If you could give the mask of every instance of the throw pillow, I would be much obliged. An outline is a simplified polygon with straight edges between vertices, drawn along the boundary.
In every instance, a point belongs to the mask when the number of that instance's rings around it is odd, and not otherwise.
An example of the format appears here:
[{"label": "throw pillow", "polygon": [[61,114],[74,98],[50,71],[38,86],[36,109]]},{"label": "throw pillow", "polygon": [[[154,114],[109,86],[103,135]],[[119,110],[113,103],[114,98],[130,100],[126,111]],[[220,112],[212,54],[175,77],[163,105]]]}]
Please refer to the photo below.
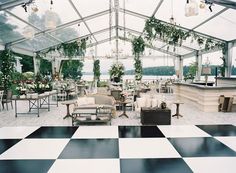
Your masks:
[{"label": "throw pillow", "polygon": [[87,97],[86,99],[86,103],[89,104],[95,104],[95,98],[93,97]]}]

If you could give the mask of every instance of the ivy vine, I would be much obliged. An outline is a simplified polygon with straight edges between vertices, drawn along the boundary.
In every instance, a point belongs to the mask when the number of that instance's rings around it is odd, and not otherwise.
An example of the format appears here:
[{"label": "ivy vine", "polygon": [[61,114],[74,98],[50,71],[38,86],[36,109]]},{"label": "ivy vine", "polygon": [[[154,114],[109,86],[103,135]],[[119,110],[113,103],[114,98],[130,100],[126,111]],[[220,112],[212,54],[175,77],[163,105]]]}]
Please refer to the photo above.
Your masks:
[{"label": "ivy vine", "polygon": [[86,41],[89,39],[87,38],[83,39],[80,40],[82,41],[78,43],[77,41],[72,42],[68,43],[62,43],[56,46],[52,47],[50,47],[47,51],[43,52],[42,53],[46,55],[47,53],[51,52],[56,51],[56,50],[68,57],[71,58],[75,56],[84,56],[86,51]]},{"label": "ivy vine", "polygon": [[14,67],[15,57],[12,51],[7,49],[6,49],[1,52],[0,51],[1,67],[2,76],[1,80],[2,78],[1,84],[2,82],[5,91],[9,90],[11,88],[12,84],[14,71]]},{"label": "ivy vine", "polygon": [[226,43],[224,42],[202,36],[193,31],[184,30],[182,29],[178,26],[166,23],[159,20],[154,17],[150,17],[152,18],[147,19],[145,24],[144,31],[145,39],[150,42],[157,39],[161,39],[162,40],[168,44],[175,46],[182,46],[183,41],[187,39],[187,38],[191,38],[192,43],[195,39],[196,40],[199,46],[204,48],[206,50],[211,50],[217,48],[222,49],[222,52],[224,55],[225,51],[225,47]]},{"label": "ivy vine", "polygon": [[145,42],[142,37],[135,37],[132,41],[132,45],[134,57],[134,61],[135,73],[135,78],[138,82],[139,81],[142,79],[143,70],[142,67],[142,63],[140,57],[141,53],[142,55],[145,49]]},{"label": "ivy vine", "polygon": [[99,82],[100,80],[100,74],[101,76],[100,67],[100,60],[96,59],[98,60],[94,60],[93,68],[94,78],[96,80]]}]

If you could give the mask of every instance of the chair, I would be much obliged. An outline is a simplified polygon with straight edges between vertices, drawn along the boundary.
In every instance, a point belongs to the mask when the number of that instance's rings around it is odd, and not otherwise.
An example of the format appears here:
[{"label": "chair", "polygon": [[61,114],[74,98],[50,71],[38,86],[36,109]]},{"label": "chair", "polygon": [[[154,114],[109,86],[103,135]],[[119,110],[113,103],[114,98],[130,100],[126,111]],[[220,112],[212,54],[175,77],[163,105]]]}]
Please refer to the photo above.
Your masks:
[{"label": "chair", "polygon": [[2,108],[2,100],[4,91],[0,91],[0,111]]},{"label": "chair", "polygon": [[61,89],[58,88],[57,90],[58,94],[57,95],[57,99],[61,101],[65,101],[66,99],[66,94],[65,90]]},{"label": "chair", "polygon": [[3,109],[4,109],[4,105],[5,103],[8,111],[8,103],[11,103],[11,106],[13,110],[12,99],[12,91],[10,90],[9,89],[5,95],[3,95],[2,102]]},{"label": "chair", "polygon": [[119,102],[121,99],[121,92],[123,91],[119,90],[111,90],[111,96],[113,96],[115,100]]},{"label": "chair", "polygon": [[115,104],[118,105],[118,110],[121,110],[121,100],[122,102],[121,97],[121,92],[123,91],[119,90],[111,90],[111,96],[113,96],[115,100]]}]

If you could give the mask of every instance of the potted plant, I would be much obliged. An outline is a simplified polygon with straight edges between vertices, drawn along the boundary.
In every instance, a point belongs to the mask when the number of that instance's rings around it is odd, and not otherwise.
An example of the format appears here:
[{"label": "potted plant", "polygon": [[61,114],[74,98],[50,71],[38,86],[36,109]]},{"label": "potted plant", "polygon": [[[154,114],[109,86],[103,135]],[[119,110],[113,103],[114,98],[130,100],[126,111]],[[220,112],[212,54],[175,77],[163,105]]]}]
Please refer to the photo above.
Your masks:
[{"label": "potted plant", "polygon": [[124,74],[124,67],[122,63],[120,62],[116,62],[118,63],[115,63],[112,65],[110,71],[109,69],[110,79],[113,80],[115,81],[113,82],[120,82],[122,78],[122,77]]}]

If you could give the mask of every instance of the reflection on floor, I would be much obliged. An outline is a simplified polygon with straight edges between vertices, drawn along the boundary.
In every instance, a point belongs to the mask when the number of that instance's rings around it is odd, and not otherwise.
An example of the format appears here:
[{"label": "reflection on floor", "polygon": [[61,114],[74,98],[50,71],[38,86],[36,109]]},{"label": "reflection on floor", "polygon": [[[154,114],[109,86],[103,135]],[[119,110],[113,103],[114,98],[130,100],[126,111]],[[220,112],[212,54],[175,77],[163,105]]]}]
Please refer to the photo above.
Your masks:
[{"label": "reflection on floor", "polygon": [[89,173],[168,173],[208,172],[231,173],[236,172],[236,126],[232,125],[183,125],[173,126],[164,125],[162,126],[94,126],[62,127],[58,126],[50,127],[4,127],[0,128],[0,172],[29,173],[59,172],[66,173],[74,172]]}]

